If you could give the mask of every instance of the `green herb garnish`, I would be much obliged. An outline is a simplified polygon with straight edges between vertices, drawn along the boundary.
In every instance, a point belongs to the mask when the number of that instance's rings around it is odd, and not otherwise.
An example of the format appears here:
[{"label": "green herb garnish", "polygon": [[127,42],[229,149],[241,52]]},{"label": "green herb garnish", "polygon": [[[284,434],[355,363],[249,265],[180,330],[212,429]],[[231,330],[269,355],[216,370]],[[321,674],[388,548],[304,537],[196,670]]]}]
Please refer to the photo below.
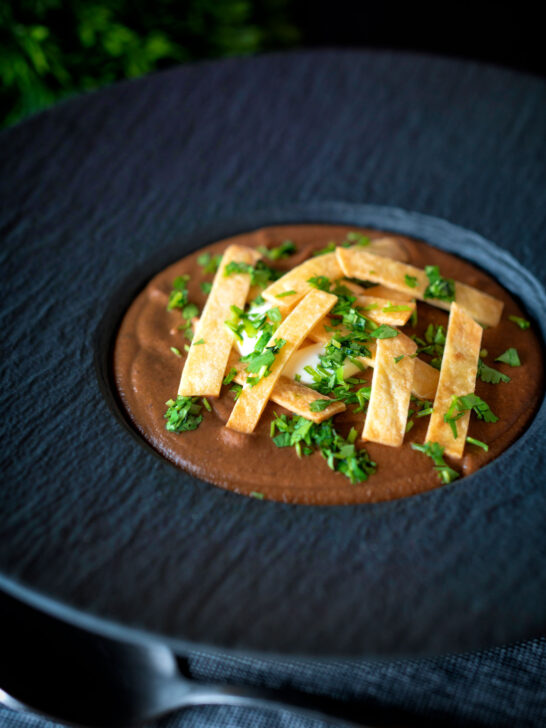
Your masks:
[{"label": "green herb garnish", "polygon": [[275,295],[276,298],[283,298],[288,296],[295,295],[297,292],[294,290],[289,290]]},{"label": "green herb garnish", "polygon": [[201,345],[205,344],[205,340],[202,338],[197,341],[192,341],[192,345],[194,346]]},{"label": "green herb garnish", "polygon": [[210,253],[204,253],[199,255],[197,259],[198,264],[203,268],[203,273],[208,274],[213,274],[217,271],[222,259],[222,255],[220,254],[211,255]]},{"label": "green herb garnish", "polygon": [[249,274],[251,278],[251,285],[257,285],[264,288],[271,282],[278,279],[282,273],[271,268],[261,260],[258,260],[254,266],[243,262],[232,261],[227,264],[224,269],[224,276],[228,276],[236,274]]},{"label": "green herb garnish", "polygon": [[497,384],[501,382],[510,382],[511,378],[507,375],[495,369],[490,367],[479,358],[477,376],[482,382]]},{"label": "green herb garnish", "polygon": [[404,357],[404,354],[394,357],[394,361],[396,364],[400,362]]},{"label": "green herb garnish", "polygon": [[289,257],[295,253],[297,249],[295,245],[292,241],[286,240],[276,247],[269,249],[264,246],[258,246],[259,252],[270,260],[277,260]]},{"label": "green herb garnish", "polygon": [[425,266],[425,272],[429,281],[429,284],[425,290],[424,295],[424,299],[432,298],[445,301],[455,301],[455,284],[453,280],[442,277],[438,266]]},{"label": "green herb garnish", "polygon": [[405,274],[405,281],[406,285],[414,289],[417,285],[418,281],[417,277],[409,275],[410,274]]},{"label": "green herb garnish", "polygon": [[178,433],[197,429],[203,418],[201,414],[202,405],[198,403],[198,397],[188,397],[179,395],[176,400],[170,399],[166,402],[168,408],[164,416],[167,421],[165,427],[169,431]]},{"label": "green herb garnish", "polygon": [[488,404],[475,394],[471,393],[470,394],[458,397],[454,396],[448,409],[444,416],[444,421],[449,425],[452,430],[455,440],[458,435],[457,433],[456,422],[465,412],[470,410],[474,412],[479,419],[489,423],[494,423],[499,419],[491,410]]},{"label": "green herb garnish", "polygon": [[522,318],[514,315],[509,315],[508,319],[516,324],[520,329],[525,330],[529,328],[530,327],[530,323],[529,321]]},{"label": "green herb garnish", "polygon": [[171,346],[170,349],[177,357],[182,357],[182,355],[178,348]]},{"label": "green herb garnish", "polygon": [[232,367],[228,373],[225,377],[223,381],[224,386],[225,385],[229,385],[237,375],[237,369],[233,367]]},{"label": "green herb garnish", "polygon": [[188,293],[187,284],[189,280],[189,275],[181,275],[174,279],[167,306],[167,310],[171,310],[176,308],[183,309],[188,302]]},{"label": "green herb garnish", "polygon": [[250,374],[255,374],[256,376],[248,376],[246,381],[250,386],[254,386],[263,378],[267,376],[271,373],[271,367],[275,360],[275,357],[286,343],[284,339],[276,339],[272,345],[265,346],[270,339],[269,332],[265,331],[259,338],[252,353],[242,357],[241,360],[247,364],[246,369]]},{"label": "green herb garnish", "polygon": [[394,328],[385,324],[383,324],[377,328],[373,331],[371,331],[369,335],[374,338],[379,339],[383,339],[392,338],[398,335],[398,331]]},{"label": "green herb garnish", "polygon": [[264,497],[263,493],[257,491],[253,491],[251,492],[250,492],[249,496],[258,500],[262,500],[265,498]]},{"label": "green herb garnish", "polygon": [[447,484],[452,482],[459,477],[459,473],[447,465],[443,458],[444,449],[439,443],[433,442],[428,442],[424,444],[412,443],[411,444],[412,449],[421,452],[429,457],[433,460],[436,470],[443,484]]},{"label": "green herb garnish", "polygon": [[333,402],[328,399],[320,399],[314,401],[310,403],[309,408],[311,412],[321,412],[325,410]]},{"label": "green herb garnish", "polygon": [[481,448],[487,452],[489,448],[487,444],[474,438],[468,436],[465,441]]},{"label": "green herb garnish", "polygon": [[341,243],[344,247],[348,247],[351,245],[355,245],[361,247],[368,247],[371,243],[371,239],[367,236],[362,234],[355,231],[351,231],[347,233],[345,243]]},{"label": "green herb garnish", "polygon": [[403,312],[411,310],[408,305],[400,304],[396,305],[394,304],[390,304],[382,308],[382,312],[386,313]]},{"label": "green herb garnish", "polygon": [[312,257],[317,257],[329,253],[334,252],[336,248],[336,243],[332,241],[332,242],[329,243],[323,248],[314,252]]},{"label": "green herb garnish", "polygon": [[502,354],[495,359],[496,362],[502,362],[507,364],[513,367],[521,366],[521,364],[517,350],[514,348],[509,348]]},{"label": "green herb garnish", "polygon": [[[352,430],[346,440],[334,429],[332,419],[318,424],[300,416],[292,416],[282,415],[276,417],[271,424],[270,434],[276,447],[285,447],[294,446],[298,456],[309,455],[317,449],[327,461],[329,467],[333,470],[341,473],[348,477],[353,484],[366,481],[370,475],[376,472],[376,464],[372,461],[364,448],[357,449],[354,443],[356,436],[356,431]],[[279,434],[275,435],[277,429]]]},{"label": "green herb garnish", "polygon": [[200,283],[200,287],[201,289],[206,295],[210,294],[210,292],[212,288],[212,283],[210,282],[205,281]]}]

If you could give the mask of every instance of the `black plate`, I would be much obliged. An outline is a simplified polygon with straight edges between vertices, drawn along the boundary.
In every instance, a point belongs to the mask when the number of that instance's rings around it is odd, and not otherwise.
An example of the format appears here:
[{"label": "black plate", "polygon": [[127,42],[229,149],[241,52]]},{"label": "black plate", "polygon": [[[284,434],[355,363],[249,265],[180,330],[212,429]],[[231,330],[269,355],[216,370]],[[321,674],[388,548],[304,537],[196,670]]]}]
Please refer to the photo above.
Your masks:
[{"label": "black plate", "polygon": [[[156,635],[174,644],[197,643],[207,648],[328,655],[401,654],[473,648],[529,637],[545,631],[546,580],[544,406],[517,445],[477,474],[451,486],[404,501],[371,506],[314,508],[253,501],[195,480],[145,449],[119,416],[110,394],[105,358],[114,324],[136,290],[159,268],[211,240],[273,222],[318,221],[370,225],[416,235],[462,255],[491,272],[525,304],[536,330],[544,330],[545,293],[530,271],[544,284],[546,260],[541,247],[544,226],[543,143],[544,84],[537,79],[468,63],[388,53],[307,52],[187,66],[70,101],[0,135],[3,186],[0,195],[3,360],[0,586],[59,616],[119,637]],[[497,244],[440,220],[438,216],[480,232]],[[362,200],[392,207],[360,206]],[[392,205],[436,217],[403,212]],[[506,253],[510,249],[527,271]]]},{"label": "black plate", "polygon": [[[16,548],[22,536],[13,530],[7,543],[11,561],[0,583],[8,590],[65,618],[89,625],[89,613],[161,635],[168,640],[257,651],[320,654],[390,654],[473,647],[532,636],[544,628],[542,541],[532,539],[543,527],[544,490],[535,459],[545,444],[546,404],[522,437],[498,459],[469,478],[426,494],[393,503],[344,507],[306,507],[256,501],[225,492],[175,469],[149,449],[126,423],[113,394],[110,373],[111,346],[119,320],[130,301],[150,276],[183,254],[219,238],[272,223],[331,222],[374,227],[415,236],[462,256],[488,271],[519,298],[538,327],[546,301],[541,285],[509,255],[475,234],[438,219],[391,208],[324,203],[242,215],[177,239],[128,276],[120,271],[118,284],[108,296],[96,297],[82,313],[82,322],[102,315],[92,347],[87,326],[72,328],[70,350],[85,351],[77,371],[66,370],[70,389],[47,424],[48,461],[44,470],[31,461],[32,448],[23,458],[36,474],[20,482],[9,514],[12,521],[32,523],[34,533],[44,533],[31,559]],[[70,308],[72,292],[59,290],[58,299],[66,312]],[[53,389],[60,383],[51,371],[43,384]],[[44,590],[66,603],[44,602]],[[84,613],[66,610],[67,599]],[[93,354],[97,368],[95,375],[88,369]],[[37,591],[20,590],[27,580]],[[24,566],[23,579],[12,578]],[[48,334],[61,322],[52,321]]]}]

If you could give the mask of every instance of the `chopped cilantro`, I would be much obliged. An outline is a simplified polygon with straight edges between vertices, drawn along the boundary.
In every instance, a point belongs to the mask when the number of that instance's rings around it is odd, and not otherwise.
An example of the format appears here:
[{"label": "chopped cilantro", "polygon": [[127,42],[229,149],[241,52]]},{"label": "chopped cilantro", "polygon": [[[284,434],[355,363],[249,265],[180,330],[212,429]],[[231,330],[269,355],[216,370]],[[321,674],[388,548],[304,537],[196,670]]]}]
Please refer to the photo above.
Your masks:
[{"label": "chopped cilantro", "polygon": [[396,364],[400,362],[404,357],[404,354],[401,354],[401,355],[394,357],[394,361]]},{"label": "chopped cilantro", "polygon": [[[354,443],[357,431],[351,430],[347,439],[343,438],[335,429],[331,420],[318,424],[300,416],[294,416],[280,415],[272,422],[270,434],[276,447],[285,447],[294,446],[298,456],[311,454],[315,448],[319,450],[331,469],[347,476],[353,484],[366,481],[371,474],[375,473],[377,465],[370,458],[368,452],[363,448],[358,450]],[[277,429],[279,434],[275,435]]]},{"label": "chopped cilantro", "polygon": [[514,348],[509,348],[502,354],[495,359],[496,362],[502,362],[507,364],[512,367],[516,367],[521,366],[521,364],[517,350]]},{"label": "chopped cilantro", "polygon": [[230,389],[234,396],[234,399],[236,402],[239,397],[242,390],[242,385],[240,385],[236,383],[234,383]]},{"label": "chopped cilantro", "polygon": [[374,338],[379,339],[383,339],[392,338],[398,335],[398,331],[392,327],[383,323],[382,325],[377,328],[373,331],[371,331],[369,335]]},{"label": "chopped cilantro", "polygon": [[181,357],[182,355],[178,348],[171,346],[170,349],[177,357]]},{"label": "chopped cilantro", "polygon": [[409,309],[411,308],[407,305],[401,304],[396,305],[392,304],[390,304],[382,308],[382,312],[386,313],[403,312],[411,310]]},{"label": "chopped cilantro", "polygon": [[368,247],[371,243],[371,239],[367,236],[355,231],[349,231],[346,236],[346,241],[342,245],[347,247],[350,245],[355,245],[361,247]]},{"label": "chopped cilantro", "polygon": [[212,412],[212,408],[206,397],[202,397],[202,402],[205,408],[208,412]]},{"label": "chopped cilantro", "polygon": [[245,263],[232,261],[225,266],[224,271],[224,276],[228,276],[236,274],[249,274],[251,277],[251,284],[259,286],[263,288],[267,286],[270,282],[279,278],[283,274],[271,268],[261,260],[258,260],[255,266]]},{"label": "chopped cilantro", "polygon": [[233,366],[225,377],[222,384],[226,385],[230,384],[236,376],[237,374],[237,369]]},{"label": "chopped cilantro", "polygon": [[454,438],[457,438],[457,434],[456,421],[467,411],[472,410],[480,420],[490,423],[496,422],[499,418],[492,412],[487,403],[475,394],[471,393],[460,397],[454,396],[448,409],[444,416],[444,421],[449,424],[452,430]]},{"label": "chopped cilantro", "polygon": [[429,284],[425,290],[424,295],[425,299],[433,298],[438,300],[449,301],[455,301],[455,282],[451,279],[444,278],[440,275],[439,266],[425,266],[425,272],[429,281]]},{"label": "chopped cilantro", "polygon": [[183,309],[188,302],[188,293],[187,284],[189,280],[189,275],[181,275],[174,279],[167,306],[167,310],[171,310],[176,308]]},{"label": "chopped cilantro", "polygon": [[266,346],[270,338],[269,332],[265,331],[259,338],[252,353],[242,357],[241,360],[247,364],[246,369],[250,374],[257,374],[254,377],[248,376],[247,379],[248,386],[254,386],[263,378],[267,376],[271,373],[271,367],[275,360],[275,357],[286,343],[284,339],[276,339],[272,345]]},{"label": "chopped cilantro", "polygon": [[501,382],[510,382],[511,378],[507,375],[487,365],[479,358],[478,365],[477,377],[481,379],[483,382],[497,384]]},{"label": "chopped cilantro", "polygon": [[466,439],[467,442],[481,448],[487,452],[489,448],[487,444],[474,438],[468,436]]},{"label": "chopped cilantro", "polygon": [[211,254],[207,252],[198,256],[197,261],[199,265],[203,268],[203,273],[208,274],[213,274],[217,271],[222,259],[222,255],[220,254],[211,255]]},{"label": "chopped cilantro", "polygon": [[320,399],[314,401],[310,403],[309,408],[311,412],[321,412],[325,410],[333,402],[328,399]]},{"label": "chopped cilantro", "polygon": [[271,260],[277,260],[289,257],[295,253],[297,249],[294,243],[290,240],[286,240],[276,247],[269,249],[264,246],[259,246],[258,249],[261,254]]},{"label": "chopped cilantro", "polygon": [[329,243],[323,248],[314,252],[312,257],[317,257],[329,253],[334,252],[336,248],[336,243],[332,241],[332,242]]},{"label": "chopped cilantro", "polygon": [[267,312],[267,316],[272,322],[276,323],[280,323],[282,320],[282,315],[278,307],[271,307]]},{"label": "chopped cilantro", "polygon": [[250,492],[249,496],[258,500],[262,500],[265,498],[264,497],[263,493],[257,491],[253,491],[251,492]]},{"label": "chopped cilantro", "polygon": [[447,484],[452,482],[459,477],[459,473],[447,465],[443,458],[444,449],[438,442],[428,442],[424,444],[412,443],[411,444],[412,449],[421,452],[429,457],[433,460],[435,468],[439,476],[442,483]]},{"label": "chopped cilantro", "polygon": [[166,402],[168,408],[164,416],[167,421],[165,427],[169,431],[178,433],[197,429],[203,418],[201,414],[202,405],[197,402],[198,397],[188,397],[179,395],[176,400],[170,399]]},{"label": "chopped cilantro", "polygon": [[330,291],[331,281],[328,277],[324,276],[316,276],[309,278],[307,282],[312,286],[320,290],[328,292]]},{"label": "chopped cilantro", "polygon": [[509,315],[508,319],[517,325],[520,329],[525,330],[529,328],[530,327],[530,323],[529,321],[522,318],[514,315]]},{"label": "chopped cilantro", "polygon": [[289,290],[278,294],[277,293],[275,297],[279,298],[283,298],[288,296],[293,295],[297,293],[295,290]]},{"label": "chopped cilantro", "polygon": [[210,282],[205,281],[200,283],[200,287],[203,292],[207,295],[209,294],[212,288],[212,283]]},{"label": "chopped cilantro", "polygon": [[184,318],[189,319],[199,316],[199,310],[196,304],[192,303],[187,303],[182,310],[182,314]]},{"label": "chopped cilantro", "polygon": [[201,345],[205,344],[205,340],[202,338],[197,341],[192,341],[192,345],[194,346]]},{"label": "chopped cilantro", "polygon": [[405,281],[406,285],[414,289],[417,285],[417,281],[418,283],[417,277],[409,275],[410,274],[405,274]]}]

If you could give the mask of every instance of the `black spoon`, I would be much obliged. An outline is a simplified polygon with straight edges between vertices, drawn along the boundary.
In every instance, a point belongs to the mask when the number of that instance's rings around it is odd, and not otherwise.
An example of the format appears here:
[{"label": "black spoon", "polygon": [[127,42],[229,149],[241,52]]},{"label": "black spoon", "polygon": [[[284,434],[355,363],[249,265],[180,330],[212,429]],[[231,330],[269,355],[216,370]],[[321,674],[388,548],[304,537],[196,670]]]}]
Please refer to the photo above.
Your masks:
[{"label": "black spoon", "polygon": [[141,724],[182,708],[200,705],[236,705],[268,710],[287,710],[309,718],[321,719],[334,726],[347,728],[364,725],[358,721],[358,707],[323,698],[285,690],[273,690],[240,686],[203,684],[190,678],[186,660],[176,658],[169,648],[158,643],[150,646],[131,644],[96,635],[50,617],[0,592],[0,632],[2,644],[2,658],[0,662],[0,702],[15,709],[32,711],[61,722],[92,728],[119,728]]}]

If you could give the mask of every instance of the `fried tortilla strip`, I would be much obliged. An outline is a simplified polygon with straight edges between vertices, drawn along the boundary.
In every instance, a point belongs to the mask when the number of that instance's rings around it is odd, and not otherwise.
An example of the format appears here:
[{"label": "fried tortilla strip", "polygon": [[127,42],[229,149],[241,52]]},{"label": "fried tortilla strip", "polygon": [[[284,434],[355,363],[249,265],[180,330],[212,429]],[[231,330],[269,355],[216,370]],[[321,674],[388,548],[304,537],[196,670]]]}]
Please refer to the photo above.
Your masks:
[{"label": "fried tortilla strip", "polygon": [[394,301],[405,302],[414,300],[411,293],[406,293],[378,284],[362,290],[362,293],[371,296],[376,296]]},{"label": "fried tortilla strip", "polygon": [[401,447],[404,438],[415,366],[415,360],[412,356],[416,350],[416,343],[400,332],[396,337],[378,340],[369,403],[362,437],[367,440],[394,447]]},{"label": "fried tortilla strip", "polygon": [[[249,264],[253,264],[261,257],[257,250],[237,245],[231,245],[224,252],[222,261],[213,281],[212,288],[195,330],[192,344],[183,369],[178,394],[184,396],[219,396],[227,362],[233,343],[233,335],[223,323],[232,315],[230,308],[233,304],[243,309],[250,286],[250,275],[242,273],[224,276],[225,266],[232,261]],[[203,340],[202,344],[196,343]]]},{"label": "fried tortilla strip", "polygon": [[275,340],[284,339],[285,343],[277,354],[270,368],[270,374],[262,378],[252,387],[245,385],[236,402],[226,426],[237,431],[248,433],[253,431],[290,356],[299,346],[316,323],[328,313],[337,301],[337,296],[313,288],[279,326],[272,337],[269,343],[273,344]]},{"label": "fried tortilla strip", "polygon": [[[415,288],[411,289],[412,295],[416,298],[435,306],[446,310],[450,310],[451,302],[429,298],[425,299],[424,294],[429,282],[425,272],[419,268],[391,259],[378,257],[361,248],[352,248],[336,248],[336,255],[344,275],[374,282],[407,293],[408,287],[405,281],[406,275],[416,278],[417,282]],[[503,307],[503,302],[466,284],[455,282],[455,301],[474,319],[485,326],[495,326],[499,323]]]},{"label": "fried tortilla strip", "polygon": [[406,301],[402,302],[381,297],[365,294],[356,297],[356,305],[362,308],[365,316],[378,324],[385,324],[393,326],[402,326],[408,322],[416,307],[416,303],[411,301]]},{"label": "fried tortilla strip", "polygon": [[[295,414],[306,418],[314,422],[319,423],[345,410],[346,406],[342,401],[331,400],[332,404],[328,405],[321,412],[314,412],[309,409],[312,402],[319,400],[326,400],[330,398],[315,391],[306,386],[287,377],[281,375],[273,388],[270,399],[274,402]],[[227,369],[234,368],[238,371],[233,380],[241,385],[245,384],[246,379],[245,364],[239,361],[237,355],[232,355]]]},{"label": "fried tortilla strip", "polygon": [[[414,376],[412,388],[412,394],[422,400],[433,400],[435,396],[437,388],[439,376],[439,372],[434,368],[421,359],[415,358],[415,363]],[[329,342],[335,332],[339,332],[342,337],[350,333],[348,329],[342,325],[335,327],[333,331],[328,331],[326,327],[332,328],[332,319],[326,317],[323,321],[319,322],[308,335],[311,340],[325,344]],[[363,356],[358,358],[364,365],[374,367],[376,346],[376,342],[369,342],[367,345],[372,355],[371,358]]]},{"label": "fried tortilla strip", "polygon": [[454,438],[451,428],[444,418],[452,402],[453,397],[466,395],[474,392],[480,350],[483,331],[480,325],[473,321],[460,305],[454,303],[451,308],[438,386],[426,436],[426,442],[436,442],[445,448],[445,453],[452,457],[460,458],[463,454],[470,417],[469,410],[456,420],[457,438]]},{"label": "fried tortilla strip", "polygon": [[[265,289],[262,293],[263,297],[278,307],[283,314],[295,306],[307,292],[314,289],[308,281],[311,277],[325,276],[332,281],[339,279],[344,275],[338,263],[335,252],[313,257],[293,268],[280,278]],[[381,256],[388,256],[394,259],[407,260],[407,252],[404,246],[394,237],[374,239],[365,249],[370,255]],[[296,291],[290,295],[282,296],[290,291]]]}]

